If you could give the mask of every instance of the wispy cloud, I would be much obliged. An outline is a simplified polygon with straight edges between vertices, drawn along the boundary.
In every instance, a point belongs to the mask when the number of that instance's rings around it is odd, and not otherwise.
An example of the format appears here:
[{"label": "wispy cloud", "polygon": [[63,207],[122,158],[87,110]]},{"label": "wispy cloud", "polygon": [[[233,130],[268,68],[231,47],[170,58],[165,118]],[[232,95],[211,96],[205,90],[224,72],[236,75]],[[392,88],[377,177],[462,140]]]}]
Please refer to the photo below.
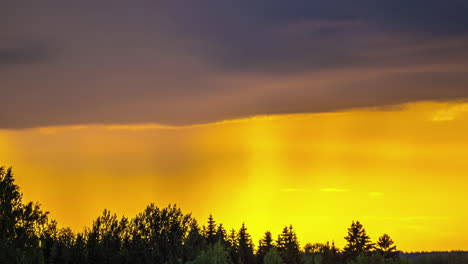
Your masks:
[{"label": "wispy cloud", "polygon": [[459,104],[445,108],[435,112],[430,120],[438,122],[445,121],[451,121],[456,119],[461,114],[468,112],[468,103],[462,103],[464,104]]},{"label": "wispy cloud", "polygon": [[434,216],[422,215],[416,216],[418,215],[414,216],[405,216],[401,217],[385,216],[372,216],[362,217],[364,218],[380,220],[384,221],[409,222],[419,222],[424,221],[422,222],[433,221],[445,221],[450,219],[450,217],[446,216]]},{"label": "wispy cloud", "polygon": [[384,195],[383,193],[379,192],[370,192],[368,195],[372,197],[380,197]]},{"label": "wispy cloud", "polygon": [[320,189],[320,191],[325,192],[344,192],[348,191],[346,189],[336,188],[324,188]]},{"label": "wispy cloud", "polygon": [[41,134],[50,135],[65,131],[68,131],[79,130],[91,127],[92,126],[82,125],[73,125],[69,126],[58,126],[40,127],[33,130],[36,131]]},{"label": "wispy cloud", "polygon": [[279,190],[282,192],[294,192],[301,191],[304,189],[298,188],[283,188]]}]

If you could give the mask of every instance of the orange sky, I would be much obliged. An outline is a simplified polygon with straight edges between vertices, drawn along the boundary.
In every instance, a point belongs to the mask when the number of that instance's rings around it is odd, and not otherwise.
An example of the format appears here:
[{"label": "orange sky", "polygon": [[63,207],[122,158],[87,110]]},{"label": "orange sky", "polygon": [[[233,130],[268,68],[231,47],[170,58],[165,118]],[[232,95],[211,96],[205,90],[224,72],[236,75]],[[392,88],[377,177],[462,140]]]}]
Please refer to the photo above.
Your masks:
[{"label": "orange sky", "polygon": [[402,250],[435,250],[468,249],[468,232],[465,228],[468,221],[468,212],[464,209],[468,200],[468,168],[466,164],[468,144],[468,104],[423,102],[389,109],[372,109],[322,114],[304,114],[260,117],[187,127],[172,127],[149,124],[136,125],[52,127],[22,130],[0,130],[0,165],[14,167],[17,182],[22,188],[26,200],[39,201],[62,226],[69,226],[78,231],[87,225],[105,209],[131,217],[153,201],[160,206],[175,203],[204,223],[211,212],[217,221],[237,229],[244,221],[256,242],[265,230],[270,229],[275,235],[287,224],[293,224],[302,243],[334,240],[338,246],[343,247],[345,233],[352,220],[360,220],[374,241],[384,232],[389,233]]}]

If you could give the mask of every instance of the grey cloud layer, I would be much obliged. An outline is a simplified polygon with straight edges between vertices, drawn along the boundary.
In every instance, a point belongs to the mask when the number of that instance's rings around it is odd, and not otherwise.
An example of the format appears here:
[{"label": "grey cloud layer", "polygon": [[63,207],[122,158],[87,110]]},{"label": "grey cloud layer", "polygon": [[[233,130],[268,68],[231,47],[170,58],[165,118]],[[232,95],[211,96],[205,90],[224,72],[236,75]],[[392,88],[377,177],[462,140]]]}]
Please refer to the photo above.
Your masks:
[{"label": "grey cloud layer", "polygon": [[234,1],[201,0],[197,1],[63,1],[47,0],[36,2],[18,0],[7,5],[0,14],[5,22],[0,27],[6,33],[0,45],[0,92],[4,109],[0,115],[0,128],[21,128],[41,126],[98,123],[157,123],[181,125],[202,123],[261,114],[332,111],[356,107],[380,106],[420,100],[448,100],[468,98],[468,1],[389,1],[376,3],[370,0],[350,1]]},{"label": "grey cloud layer", "polygon": [[45,44],[37,42],[25,42],[23,43],[16,43],[15,45],[5,46],[0,46],[0,67],[4,67],[13,66],[16,64],[27,64],[45,62],[52,56],[51,52]]}]

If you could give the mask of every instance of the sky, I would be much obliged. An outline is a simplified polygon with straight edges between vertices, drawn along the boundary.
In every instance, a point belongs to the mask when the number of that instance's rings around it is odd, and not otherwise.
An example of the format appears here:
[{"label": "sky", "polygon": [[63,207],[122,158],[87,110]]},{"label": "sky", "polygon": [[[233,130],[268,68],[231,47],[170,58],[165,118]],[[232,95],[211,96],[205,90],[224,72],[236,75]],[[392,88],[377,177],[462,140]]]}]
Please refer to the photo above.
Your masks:
[{"label": "sky", "polygon": [[360,219],[373,238],[386,231],[405,250],[468,249],[468,233],[459,232],[468,218],[461,208],[467,199],[464,161],[467,142],[468,54],[468,2],[462,0],[390,1],[299,0],[292,2],[278,0],[238,1],[201,0],[197,1],[162,0],[110,1],[17,0],[5,2],[0,10],[0,88],[2,107],[0,114],[0,165],[13,166],[26,198],[40,202],[63,224],[79,230],[106,208],[125,215],[135,214],[152,201],[161,206],[175,202],[202,220],[210,213],[229,226],[238,227],[244,220],[256,238],[269,227],[274,234],[287,224],[295,224],[301,241],[322,242],[333,239],[341,246],[346,228],[352,220]]}]

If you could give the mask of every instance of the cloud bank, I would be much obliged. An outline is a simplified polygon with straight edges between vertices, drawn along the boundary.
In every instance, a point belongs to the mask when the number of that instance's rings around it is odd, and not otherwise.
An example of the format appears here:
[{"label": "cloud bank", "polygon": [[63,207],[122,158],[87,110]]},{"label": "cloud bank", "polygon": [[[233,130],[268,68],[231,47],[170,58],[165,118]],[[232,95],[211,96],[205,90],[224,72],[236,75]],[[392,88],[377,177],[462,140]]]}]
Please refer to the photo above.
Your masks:
[{"label": "cloud bank", "polygon": [[211,0],[189,1],[89,1],[68,1],[46,0],[36,3],[19,0],[6,4],[0,13],[2,32],[7,32],[0,43],[0,92],[4,109],[0,115],[0,128],[18,128],[86,124],[120,124],[153,123],[168,125],[190,125],[260,115],[333,111],[361,107],[383,106],[423,100],[460,100],[468,97],[468,5],[467,1],[391,1],[383,3],[368,0],[354,1],[312,1],[300,0],[293,3],[277,0],[228,2]]}]

